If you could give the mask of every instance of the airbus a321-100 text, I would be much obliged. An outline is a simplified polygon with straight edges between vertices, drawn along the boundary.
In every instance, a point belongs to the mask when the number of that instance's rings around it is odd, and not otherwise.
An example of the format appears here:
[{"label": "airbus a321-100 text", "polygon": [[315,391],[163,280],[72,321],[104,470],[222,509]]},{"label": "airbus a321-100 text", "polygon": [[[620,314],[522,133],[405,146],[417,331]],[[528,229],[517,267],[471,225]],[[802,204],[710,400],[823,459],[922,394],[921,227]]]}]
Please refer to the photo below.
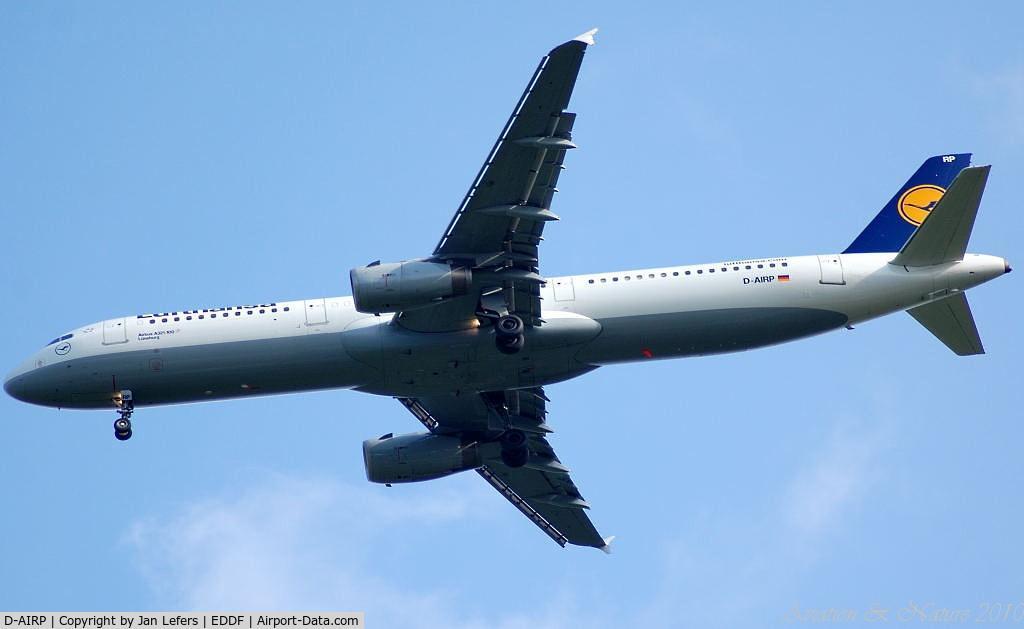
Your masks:
[{"label": "airbus a321-100 text", "polygon": [[556,542],[609,549],[610,538],[601,537],[588,515],[589,507],[552,445],[545,387],[606,365],[749,350],[835,330],[898,311],[906,311],[959,356],[984,353],[964,291],[1011,271],[1002,257],[965,253],[990,167],[970,165],[969,153],[929,157],[843,253],[756,259],[556,277],[540,275],[539,252],[545,226],[559,218],[550,210],[563,160],[572,148],[575,114],[566,111],[586,48],[593,43],[594,30],[560,45],[544,56],[448,227],[429,256],[396,263],[375,263],[350,270],[351,296],[140,314],[97,322],[58,336],[7,377],[4,390],[19,400],[52,407],[112,410],[118,440],[132,436],[132,412],[146,406],[341,387],[395,398],[423,424],[424,432],[384,435],[362,443],[367,479],[386,484],[422,481],[472,469]]}]

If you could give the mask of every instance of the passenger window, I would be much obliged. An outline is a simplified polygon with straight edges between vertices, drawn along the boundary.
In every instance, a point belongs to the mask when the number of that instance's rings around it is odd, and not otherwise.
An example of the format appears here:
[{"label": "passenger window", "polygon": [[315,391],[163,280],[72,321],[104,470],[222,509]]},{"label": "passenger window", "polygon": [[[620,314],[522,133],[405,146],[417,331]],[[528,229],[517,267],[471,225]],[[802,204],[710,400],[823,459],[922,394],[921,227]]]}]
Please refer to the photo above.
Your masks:
[{"label": "passenger window", "polygon": [[187,315],[189,316],[186,316],[186,320],[190,321],[192,320],[192,316],[191,315]]},{"label": "passenger window", "polygon": [[775,268],[776,266],[776,264],[774,263],[770,263],[770,268]]},{"label": "passenger window", "polygon": [[690,274],[691,276],[691,271],[687,270],[686,272],[685,270],[685,275],[689,276]]},{"label": "passenger window", "polygon": [[594,280],[592,279],[591,279],[587,282],[590,284],[594,284]]},{"label": "passenger window", "polygon": [[739,266],[735,266],[734,265],[733,270],[736,271],[740,270],[740,268]]},{"label": "passenger window", "polygon": [[198,317],[200,320],[204,319],[204,315],[203,314],[199,314],[201,315],[198,315]]},{"label": "passenger window", "polygon": [[758,263],[757,268],[762,269],[764,268],[764,266],[763,264],[759,264]]},{"label": "passenger window", "polygon": [[155,324],[156,320],[154,319],[150,319],[150,324]]},{"label": "passenger window", "polygon": [[619,278],[617,277],[613,277],[612,280],[614,282],[618,282],[619,280]]},{"label": "passenger window", "polygon": [[606,283],[607,281],[607,279],[605,278],[600,278],[600,282],[602,283]]},{"label": "passenger window", "polygon": [[673,276],[678,276],[679,274],[676,270],[674,273],[673,271]]},{"label": "passenger window", "polygon": [[286,312],[290,310],[290,308],[286,306],[285,308],[284,306],[284,311]]},{"label": "passenger window", "polygon": [[264,314],[265,312],[265,310],[264,309],[260,309],[259,312],[260,314]]},{"label": "passenger window", "polygon": [[667,274],[663,272],[660,274],[662,278],[667,277]]},{"label": "passenger window", "polygon": [[178,317],[174,317],[174,321],[176,322],[180,321],[180,318]]},{"label": "passenger window", "polygon": [[745,268],[746,270],[750,270],[752,268],[751,265],[745,265]]},{"label": "passenger window", "polygon": [[702,274],[703,272],[703,270],[699,269],[697,270],[697,274]]}]

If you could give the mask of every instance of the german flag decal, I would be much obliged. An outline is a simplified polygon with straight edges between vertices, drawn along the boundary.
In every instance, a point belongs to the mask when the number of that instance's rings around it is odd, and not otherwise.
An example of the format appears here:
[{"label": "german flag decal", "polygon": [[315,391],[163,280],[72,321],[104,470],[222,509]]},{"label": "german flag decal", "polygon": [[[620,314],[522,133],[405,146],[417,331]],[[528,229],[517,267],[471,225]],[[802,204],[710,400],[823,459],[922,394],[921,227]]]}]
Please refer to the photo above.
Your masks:
[{"label": "german flag decal", "polygon": [[786,282],[790,281],[790,275],[786,274],[784,275],[778,275],[778,281],[781,282]]}]

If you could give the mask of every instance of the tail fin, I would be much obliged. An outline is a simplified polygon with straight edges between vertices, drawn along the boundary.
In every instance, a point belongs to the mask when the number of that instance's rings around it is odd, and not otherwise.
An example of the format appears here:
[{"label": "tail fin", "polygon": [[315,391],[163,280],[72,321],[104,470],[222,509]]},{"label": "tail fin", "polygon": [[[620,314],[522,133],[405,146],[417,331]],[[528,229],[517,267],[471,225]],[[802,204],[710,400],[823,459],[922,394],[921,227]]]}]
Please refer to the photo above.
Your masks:
[{"label": "tail fin", "polygon": [[985,353],[969,304],[964,293],[958,293],[949,297],[910,309],[908,313],[955,353],[961,356],[981,354]]},{"label": "tail fin", "polygon": [[965,168],[960,172],[921,228],[917,230],[891,263],[907,266],[927,266],[963,260],[991,166]]},{"label": "tail fin", "polygon": [[927,159],[843,253],[899,252],[921,224],[961,170],[969,165],[971,153],[934,156]]}]

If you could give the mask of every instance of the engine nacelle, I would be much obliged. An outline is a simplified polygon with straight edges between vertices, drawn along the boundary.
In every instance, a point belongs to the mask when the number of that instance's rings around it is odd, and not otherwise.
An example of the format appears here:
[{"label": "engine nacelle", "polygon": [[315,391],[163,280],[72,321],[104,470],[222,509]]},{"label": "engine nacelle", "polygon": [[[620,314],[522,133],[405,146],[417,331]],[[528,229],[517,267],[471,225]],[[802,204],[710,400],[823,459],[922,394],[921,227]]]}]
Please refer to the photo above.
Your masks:
[{"label": "engine nacelle", "polygon": [[379,483],[394,483],[415,482],[433,479],[482,466],[482,457],[479,444],[464,445],[458,437],[438,435],[427,433],[414,433],[396,436],[386,435],[377,439],[370,439],[363,442],[363,452],[366,474],[369,481]]},{"label": "engine nacelle", "polygon": [[452,267],[449,263],[414,260],[405,262],[379,264],[351,269],[350,276],[355,307],[359,312],[370,313],[397,312],[423,306],[440,299],[466,294],[472,279],[470,268]]}]

